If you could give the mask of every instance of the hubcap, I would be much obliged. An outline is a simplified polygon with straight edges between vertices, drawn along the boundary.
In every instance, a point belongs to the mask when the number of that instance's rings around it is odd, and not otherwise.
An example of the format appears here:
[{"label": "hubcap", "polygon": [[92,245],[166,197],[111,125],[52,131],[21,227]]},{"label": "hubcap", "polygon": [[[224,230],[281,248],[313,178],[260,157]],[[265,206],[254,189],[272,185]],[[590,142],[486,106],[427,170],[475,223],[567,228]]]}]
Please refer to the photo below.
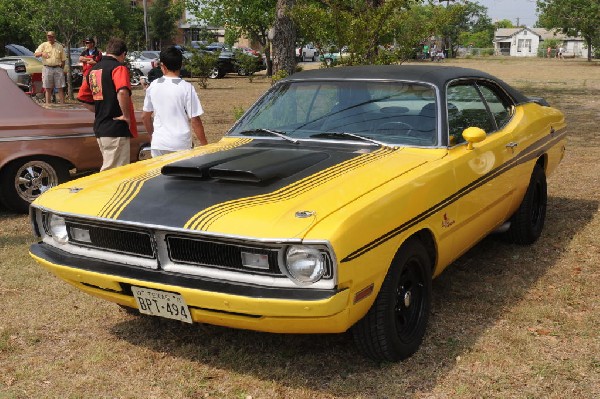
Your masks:
[{"label": "hubcap", "polygon": [[41,161],[33,161],[25,164],[19,168],[15,177],[15,189],[19,196],[27,202],[31,202],[51,187],[58,185],[59,181],[58,177],[54,168],[45,162]]}]

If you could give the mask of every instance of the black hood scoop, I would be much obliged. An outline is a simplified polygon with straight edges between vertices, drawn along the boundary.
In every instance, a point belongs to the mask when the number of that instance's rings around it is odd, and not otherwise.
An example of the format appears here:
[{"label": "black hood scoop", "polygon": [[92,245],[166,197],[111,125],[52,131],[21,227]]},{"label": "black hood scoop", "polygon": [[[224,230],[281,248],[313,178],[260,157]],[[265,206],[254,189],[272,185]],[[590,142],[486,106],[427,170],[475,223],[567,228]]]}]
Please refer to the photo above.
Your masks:
[{"label": "black hood scoop", "polygon": [[166,165],[161,170],[162,174],[168,176],[201,179],[211,179],[229,181],[257,183],[263,183],[288,177],[320,162],[330,157],[327,152],[301,149],[274,149],[239,148],[211,154],[203,155]]}]

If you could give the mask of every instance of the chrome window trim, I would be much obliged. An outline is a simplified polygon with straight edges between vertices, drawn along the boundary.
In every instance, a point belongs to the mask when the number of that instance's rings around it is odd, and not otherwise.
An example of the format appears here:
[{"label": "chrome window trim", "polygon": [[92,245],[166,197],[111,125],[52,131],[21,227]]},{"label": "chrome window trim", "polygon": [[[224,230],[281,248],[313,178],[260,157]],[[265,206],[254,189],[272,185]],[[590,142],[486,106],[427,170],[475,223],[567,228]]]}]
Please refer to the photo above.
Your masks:
[{"label": "chrome window trim", "polygon": [[[308,80],[302,79],[295,79],[291,78],[277,83],[266,93],[273,90],[278,86],[287,82],[349,82],[367,82],[390,83],[405,83],[420,84],[425,86],[432,87],[435,93],[437,118],[437,139],[438,144],[434,146],[421,146],[393,144],[386,144],[387,147],[394,148],[417,148],[430,149],[449,148],[442,143],[442,137],[441,104],[442,104],[441,93],[439,87],[431,83],[417,80],[391,79],[365,78],[334,78],[312,79]],[[248,111],[254,108],[262,98],[262,96],[252,104],[247,110],[233,125],[227,132],[224,137],[248,138],[248,136],[238,135],[230,133],[237,127]],[[340,140],[296,139],[300,142],[306,142],[333,143],[340,144]],[[254,137],[253,139],[280,141],[281,139],[274,137]],[[345,142],[345,144],[354,144],[364,146],[362,142],[353,143]],[[375,146],[373,143],[369,146]]]}]

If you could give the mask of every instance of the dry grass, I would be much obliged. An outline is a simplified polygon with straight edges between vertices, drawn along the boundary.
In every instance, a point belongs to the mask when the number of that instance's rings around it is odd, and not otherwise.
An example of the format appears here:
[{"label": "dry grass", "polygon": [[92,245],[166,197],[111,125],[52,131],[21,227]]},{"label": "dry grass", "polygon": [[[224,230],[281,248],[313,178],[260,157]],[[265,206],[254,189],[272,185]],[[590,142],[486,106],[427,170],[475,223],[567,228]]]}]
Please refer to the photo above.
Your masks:
[{"label": "dry grass", "polygon": [[[350,335],[314,336],[266,334],[199,325],[190,326],[151,318],[137,318],[120,311],[117,306],[83,294],[41,269],[27,254],[28,245],[33,241],[26,216],[15,216],[0,209],[0,398],[480,398],[600,398],[600,292],[598,288],[600,257],[600,165],[600,65],[576,61],[487,59],[450,62],[486,70],[523,89],[529,95],[544,97],[567,114],[571,136],[567,154],[558,171],[549,180],[549,204],[547,224],[542,238],[532,247],[517,247],[489,237],[459,260],[434,282],[434,310],[425,343],[417,354],[403,363],[376,365],[356,355]],[[210,141],[216,141],[233,121],[236,106],[246,108],[271,84],[267,78],[248,83],[247,79],[230,76],[199,91],[206,110],[204,120]]]}]

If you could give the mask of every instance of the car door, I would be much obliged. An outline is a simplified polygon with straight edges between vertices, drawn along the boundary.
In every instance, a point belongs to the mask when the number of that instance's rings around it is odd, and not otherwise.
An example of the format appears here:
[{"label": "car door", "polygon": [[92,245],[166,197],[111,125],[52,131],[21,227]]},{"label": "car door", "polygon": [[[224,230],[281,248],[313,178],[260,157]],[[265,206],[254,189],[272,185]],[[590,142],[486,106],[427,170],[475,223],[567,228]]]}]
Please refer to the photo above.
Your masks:
[{"label": "car door", "polygon": [[[454,198],[457,204],[456,220],[453,226],[453,245],[462,253],[488,233],[506,220],[515,186],[510,171],[510,163],[514,156],[512,149],[513,137],[510,131],[504,128],[511,116],[514,108],[511,99],[497,86],[491,82],[483,80],[460,80],[449,85],[447,91],[448,129],[450,147],[449,154],[458,188]],[[474,149],[469,149],[462,135],[463,130],[469,127],[479,127],[488,134],[484,141],[474,144]]]}]

